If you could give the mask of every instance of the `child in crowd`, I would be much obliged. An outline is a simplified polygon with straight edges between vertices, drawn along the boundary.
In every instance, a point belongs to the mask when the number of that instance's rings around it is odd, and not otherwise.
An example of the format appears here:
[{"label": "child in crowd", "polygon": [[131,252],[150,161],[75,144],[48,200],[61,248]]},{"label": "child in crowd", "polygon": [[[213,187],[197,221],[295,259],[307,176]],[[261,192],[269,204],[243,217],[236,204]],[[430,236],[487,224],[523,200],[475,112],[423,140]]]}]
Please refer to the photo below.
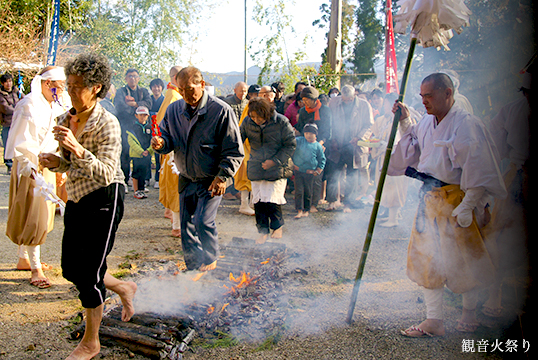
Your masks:
[{"label": "child in crowd", "polygon": [[295,207],[298,212],[295,218],[307,217],[311,208],[311,204],[314,176],[319,176],[325,167],[326,158],[321,144],[317,142],[317,138],[318,130],[317,125],[308,123],[304,126],[303,131],[304,136],[296,137],[297,146],[293,157],[295,181]]},{"label": "child in crowd", "polygon": [[130,144],[130,156],[133,160],[132,183],[133,185],[134,197],[138,199],[148,198],[145,192],[145,181],[153,152],[150,144],[152,136],[151,123],[148,121],[149,117],[149,110],[146,106],[141,106],[136,109],[135,114],[137,121],[133,124],[132,129],[127,131],[129,146]]}]

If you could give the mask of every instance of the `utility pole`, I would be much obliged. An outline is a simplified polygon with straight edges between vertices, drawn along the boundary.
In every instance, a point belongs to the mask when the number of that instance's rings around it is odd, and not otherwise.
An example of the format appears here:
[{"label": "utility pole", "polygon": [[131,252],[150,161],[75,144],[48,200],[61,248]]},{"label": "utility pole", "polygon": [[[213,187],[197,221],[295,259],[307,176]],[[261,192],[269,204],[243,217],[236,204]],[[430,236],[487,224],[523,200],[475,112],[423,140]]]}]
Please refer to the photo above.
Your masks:
[{"label": "utility pole", "polygon": [[245,34],[244,45],[244,82],[248,84],[247,79],[247,49],[248,51],[247,42],[247,0],[245,0],[244,3],[244,30]]},{"label": "utility pole", "polygon": [[[331,0],[330,29],[328,40],[328,61],[333,71],[337,73],[341,71],[342,65],[342,51],[341,47],[342,33],[341,29],[342,19],[342,0]],[[336,86],[340,89],[340,79],[339,77]]]}]

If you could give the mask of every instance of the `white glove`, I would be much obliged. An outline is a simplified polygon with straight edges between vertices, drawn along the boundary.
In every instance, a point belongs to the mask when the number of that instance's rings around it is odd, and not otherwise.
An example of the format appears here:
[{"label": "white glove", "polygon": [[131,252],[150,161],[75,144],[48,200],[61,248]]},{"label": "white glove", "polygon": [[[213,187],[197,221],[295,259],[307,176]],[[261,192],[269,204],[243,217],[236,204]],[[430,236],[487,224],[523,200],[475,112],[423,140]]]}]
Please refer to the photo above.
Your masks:
[{"label": "white glove", "polygon": [[33,171],[38,169],[37,168],[31,161],[30,161],[26,159],[22,161],[19,167],[19,175],[27,177],[29,177],[31,176]]},{"label": "white glove", "polygon": [[473,218],[473,210],[477,205],[482,198],[484,194],[485,190],[482,186],[477,188],[472,188],[467,190],[464,198],[460,204],[453,210],[452,215],[453,216],[457,217],[458,224],[462,227],[468,227],[471,225]]}]

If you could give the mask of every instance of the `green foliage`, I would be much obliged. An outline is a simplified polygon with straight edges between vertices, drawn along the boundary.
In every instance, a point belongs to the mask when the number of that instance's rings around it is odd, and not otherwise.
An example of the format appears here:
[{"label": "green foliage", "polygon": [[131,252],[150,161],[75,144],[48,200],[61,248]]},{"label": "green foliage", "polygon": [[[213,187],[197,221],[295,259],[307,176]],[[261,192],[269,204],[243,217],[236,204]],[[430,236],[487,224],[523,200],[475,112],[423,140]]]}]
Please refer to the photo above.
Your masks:
[{"label": "green foliage", "polygon": [[[7,24],[16,25],[22,17],[31,22],[33,26],[43,37],[48,30],[47,27],[52,17],[53,9],[53,0],[46,1],[40,0],[0,0],[0,9],[4,15],[8,8],[10,17],[5,19]],[[71,30],[79,28],[85,20],[88,14],[93,0],[61,0],[60,5],[60,34],[65,35]]]},{"label": "green foliage", "polygon": [[216,3],[214,0],[99,0],[93,2],[89,15],[81,28],[77,32],[76,41],[80,44],[91,45],[110,59],[112,66],[115,71],[113,82],[120,86],[124,84],[124,73],[129,68],[136,68],[141,76],[141,85],[146,86],[151,79],[158,77],[166,79],[170,67],[174,65],[186,64],[188,61],[184,47],[188,41],[195,39],[195,25],[202,21],[203,17],[211,12]]},{"label": "green foliage", "polygon": [[323,62],[318,70],[312,67],[305,68],[304,72],[311,84],[313,86],[321,92],[327,94],[329,90],[337,85],[340,75],[345,74],[345,70],[342,70],[338,73],[333,70],[328,62]]},{"label": "green foliage", "polygon": [[216,331],[216,337],[213,339],[209,339],[205,342],[198,345],[203,348],[208,348],[231,347],[239,344],[239,340],[231,334],[224,332],[220,331]]},{"label": "green foliage", "polygon": [[[378,17],[376,7],[378,0],[359,0],[359,4],[356,9],[356,22],[358,29],[357,41],[353,51],[353,56],[350,60],[353,65],[353,72],[359,74],[374,73],[374,59],[382,47],[382,43],[383,27],[381,21]],[[362,82],[370,78],[375,77],[375,75],[359,75],[359,81]]]},{"label": "green foliage", "polygon": [[[266,35],[261,40],[257,38],[252,40],[249,48],[252,58],[262,70],[257,80],[260,85],[269,84],[277,79],[274,75],[279,73],[283,74],[278,79],[284,83],[286,87],[286,92],[292,92],[296,82],[301,81],[306,78],[303,67],[299,67],[298,63],[306,58],[306,54],[300,50],[290,54],[285,40],[296,36],[295,30],[292,25],[293,17],[287,13],[285,6],[287,2],[284,0],[279,0],[272,2],[266,2],[257,0],[253,10],[253,18],[258,24],[270,27]],[[303,44],[305,44],[308,37],[304,37]],[[262,44],[259,47],[253,44]]]}]

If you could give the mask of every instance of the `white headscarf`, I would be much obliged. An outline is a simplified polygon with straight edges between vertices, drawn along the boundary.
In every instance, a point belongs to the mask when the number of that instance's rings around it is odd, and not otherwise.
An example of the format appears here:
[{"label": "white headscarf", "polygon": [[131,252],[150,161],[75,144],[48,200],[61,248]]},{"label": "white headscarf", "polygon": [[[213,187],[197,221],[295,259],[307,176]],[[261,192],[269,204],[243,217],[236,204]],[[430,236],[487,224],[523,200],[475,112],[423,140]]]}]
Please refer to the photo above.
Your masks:
[{"label": "white headscarf", "polygon": [[65,73],[63,67],[58,67],[51,69],[40,75],[35,76],[31,83],[31,93],[41,93],[42,91],[41,85],[41,81],[45,80],[58,81],[65,81],[66,79]]}]

